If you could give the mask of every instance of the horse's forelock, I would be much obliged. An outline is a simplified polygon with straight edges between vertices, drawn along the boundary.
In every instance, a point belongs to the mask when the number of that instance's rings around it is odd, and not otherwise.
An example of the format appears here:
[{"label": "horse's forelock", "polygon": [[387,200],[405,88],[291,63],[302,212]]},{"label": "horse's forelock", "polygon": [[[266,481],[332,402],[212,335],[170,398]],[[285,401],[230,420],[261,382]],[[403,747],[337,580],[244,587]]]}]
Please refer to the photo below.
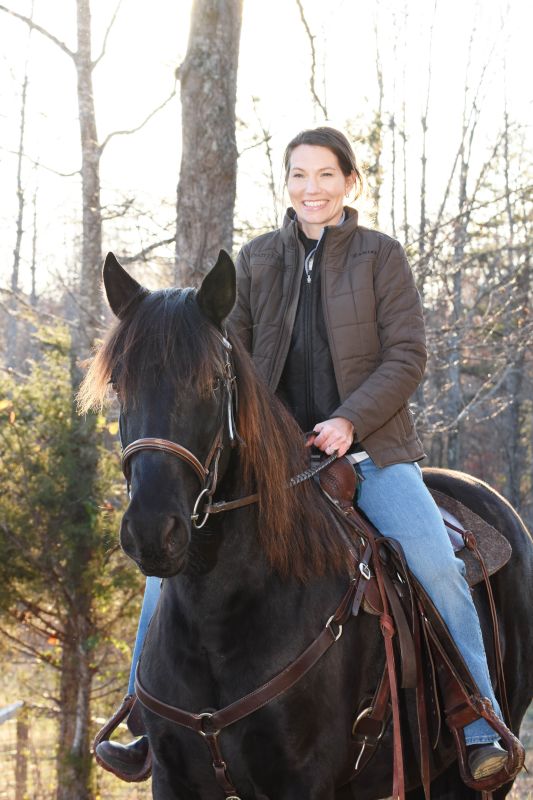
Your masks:
[{"label": "horse's forelock", "polygon": [[82,411],[103,405],[109,383],[113,383],[125,407],[134,405],[141,385],[149,385],[159,373],[163,372],[181,387],[191,385],[202,394],[211,388],[214,375],[222,369],[223,362],[220,345],[213,327],[203,316],[195,301],[195,289],[170,289],[151,293],[112,328],[90,364],[79,394],[79,404]]},{"label": "horse's forelock", "polygon": [[[284,576],[293,576],[304,581],[328,571],[341,571],[348,565],[349,557],[345,544],[337,532],[326,502],[310,480],[288,490],[289,479],[308,467],[308,460],[301,432],[290,413],[271,393],[255,372],[250,358],[235,336],[231,338],[239,393],[238,431],[243,441],[239,458],[244,493],[259,492],[259,537],[271,567]],[[134,405],[139,385],[154,378],[154,370],[162,370],[176,382],[176,388],[192,384],[200,393],[211,389],[214,377],[224,368],[224,358],[219,335],[202,314],[195,300],[195,291],[176,289],[150,293],[124,319],[117,322],[91,363],[79,393],[79,406],[83,412],[102,404],[110,381],[115,384],[124,406]]]}]

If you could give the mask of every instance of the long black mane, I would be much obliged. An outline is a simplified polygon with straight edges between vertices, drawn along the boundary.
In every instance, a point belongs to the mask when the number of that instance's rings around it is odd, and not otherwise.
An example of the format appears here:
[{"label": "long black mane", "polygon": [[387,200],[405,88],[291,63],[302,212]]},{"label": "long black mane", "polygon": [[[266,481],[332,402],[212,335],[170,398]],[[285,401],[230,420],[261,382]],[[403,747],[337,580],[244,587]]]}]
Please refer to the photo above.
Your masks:
[{"label": "long black mane", "polygon": [[[257,491],[259,495],[259,536],[272,567],[283,575],[290,575],[303,580],[332,571],[345,571],[350,561],[349,552],[325,499],[309,480],[294,489],[287,488],[290,478],[308,467],[308,452],[304,446],[302,433],[290,414],[256,373],[250,358],[237,338],[231,338],[239,392],[238,428],[243,444],[240,449],[239,466],[244,494]],[[174,382],[175,392],[194,391],[201,395],[211,390],[224,365],[224,354],[219,332],[203,314],[197,303],[195,290],[172,289],[150,293],[139,301],[112,329],[91,363],[80,392],[80,408],[85,411],[104,402],[109,383],[113,383],[124,410],[134,413],[140,385],[154,383],[161,371]]]}]

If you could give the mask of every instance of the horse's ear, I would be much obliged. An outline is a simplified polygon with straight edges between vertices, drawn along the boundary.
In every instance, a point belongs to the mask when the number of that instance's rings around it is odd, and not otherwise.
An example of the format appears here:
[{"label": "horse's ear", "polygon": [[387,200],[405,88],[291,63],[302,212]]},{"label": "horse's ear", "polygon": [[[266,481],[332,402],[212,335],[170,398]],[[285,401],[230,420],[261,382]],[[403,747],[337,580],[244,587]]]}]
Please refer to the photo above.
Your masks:
[{"label": "horse's ear", "polygon": [[231,258],[225,251],[221,249],[216,263],[205,277],[197,293],[197,302],[203,312],[219,329],[223,321],[231,311],[235,303],[236,297],[236,276],[235,267]]},{"label": "horse's ear", "polygon": [[111,309],[116,316],[121,319],[134,301],[139,301],[150,292],[146,289],[127,273],[126,271],[120,264],[113,253],[109,252],[106,257],[103,269],[103,280],[107,299]]}]

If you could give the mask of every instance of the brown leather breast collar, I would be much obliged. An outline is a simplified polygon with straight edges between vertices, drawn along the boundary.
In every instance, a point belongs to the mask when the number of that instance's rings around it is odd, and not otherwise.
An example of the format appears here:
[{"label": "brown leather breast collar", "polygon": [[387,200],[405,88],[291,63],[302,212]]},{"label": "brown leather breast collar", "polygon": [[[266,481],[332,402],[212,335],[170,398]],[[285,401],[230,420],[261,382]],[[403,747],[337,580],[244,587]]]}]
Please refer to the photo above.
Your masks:
[{"label": "brown leather breast collar", "polygon": [[[162,702],[147,691],[142,684],[139,672],[140,662],[137,667],[135,679],[135,689],[137,697],[144,706],[165,719],[195,732],[204,738],[209,749],[217,781],[224,792],[227,800],[240,800],[228,774],[227,765],[223,758],[219,742],[219,735],[222,730],[252,714],[286,692],[305,676],[320,659],[342,636],[343,626],[358,611],[354,607],[354,601],[359,606],[363,600],[365,586],[367,582],[363,571],[359,571],[356,577],[352,578],[349,586],[336,610],[328,619],[319,635],[303,652],[282,671],[261,686],[227,706],[219,710],[194,713]],[[363,558],[365,562],[370,558],[371,548],[368,544]]]}]

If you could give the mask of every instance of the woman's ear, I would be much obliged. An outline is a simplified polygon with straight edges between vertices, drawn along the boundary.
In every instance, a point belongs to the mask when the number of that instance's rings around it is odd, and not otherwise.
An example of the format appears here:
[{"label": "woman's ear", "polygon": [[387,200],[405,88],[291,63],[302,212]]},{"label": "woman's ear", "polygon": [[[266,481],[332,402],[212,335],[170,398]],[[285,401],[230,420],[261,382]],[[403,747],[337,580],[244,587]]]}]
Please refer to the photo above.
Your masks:
[{"label": "woman's ear", "polygon": [[349,176],[346,177],[345,182],[345,196],[348,198],[351,193],[354,189],[356,185],[356,178],[355,173],[352,172]]}]

